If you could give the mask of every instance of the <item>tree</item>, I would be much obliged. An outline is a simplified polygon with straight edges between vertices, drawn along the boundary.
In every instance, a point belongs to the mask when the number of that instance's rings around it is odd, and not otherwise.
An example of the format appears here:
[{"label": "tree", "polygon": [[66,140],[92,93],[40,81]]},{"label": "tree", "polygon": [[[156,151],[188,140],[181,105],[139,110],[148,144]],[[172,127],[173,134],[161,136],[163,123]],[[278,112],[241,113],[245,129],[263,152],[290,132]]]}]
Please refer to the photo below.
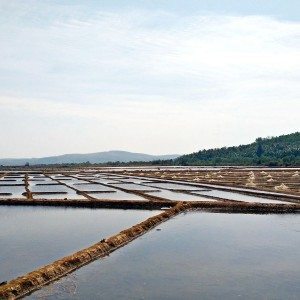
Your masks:
[{"label": "tree", "polygon": [[262,138],[257,138],[256,141],[258,145],[257,147],[256,154],[258,157],[261,157],[264,152],[262,145]]}]

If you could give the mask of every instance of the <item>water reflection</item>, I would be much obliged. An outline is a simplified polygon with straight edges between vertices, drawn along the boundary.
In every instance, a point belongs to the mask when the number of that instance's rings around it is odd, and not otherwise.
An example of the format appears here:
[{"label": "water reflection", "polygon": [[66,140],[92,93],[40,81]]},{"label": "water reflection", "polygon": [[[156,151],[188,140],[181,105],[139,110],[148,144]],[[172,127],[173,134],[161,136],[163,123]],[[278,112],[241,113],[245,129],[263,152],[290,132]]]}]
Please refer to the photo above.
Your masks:
[{"label": "water reflection", "polygon": [[[78,270],[70,277],[65,278],[33,294],[30,298],[47,295],[47,299],[171,299],[298,299],[300,292],[299,280],[300,276],[300,217],[296,215],[251,215],[229,214],[190,213],[175,218],[160,226],[161,231],[154,230],[104,259],[96,261]],[[75,284],[76,289],[71,293],[65,291]]]},{"label": "water reflection", "polygon": [[159,212],[155,211],[120,210],[108,209],[69,208],[43,207],[12,207],[0,206],[0,282],[9,280],[15,277],[31,271],[36,268],[79,250],[97,242],[103,238],[110,236],[143,220]]}]

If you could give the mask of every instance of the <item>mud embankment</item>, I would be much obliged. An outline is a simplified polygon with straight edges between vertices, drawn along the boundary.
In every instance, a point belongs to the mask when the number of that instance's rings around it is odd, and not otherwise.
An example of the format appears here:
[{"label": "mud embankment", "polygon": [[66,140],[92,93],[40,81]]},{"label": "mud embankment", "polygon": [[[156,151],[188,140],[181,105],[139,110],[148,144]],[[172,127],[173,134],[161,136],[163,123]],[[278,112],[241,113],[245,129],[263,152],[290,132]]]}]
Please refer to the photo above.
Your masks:
[{"label": "mud embankment", "polygon": [[185,203],[185,207],[194,207],[208,211],[235,212],[250,213],[254,212],[261,213],[300,213],[300,204],[293,204],[289,203],[285,204],[269,203],[253,203],[241,201],[233,201],[226,199],[218,198],[218,201],[184,201],[184,199],[181,201],[154,201],[120,200],[110,200],[70,199],[65,200],[59,199],[15,199],[7,198],[5,199],[0,199],[0,205],[24,206],[52,206],[75,207],[101,208],[122,209],[135,209],[150,210],[175,207],[177,205],[181,202]]},{"label": "mud embankment", "polygon": [[209,201],[207,202],[203,201],[201,202],[184,202],[186,209],[195,209],[208,211],[212,212],[231,213],[243,213],[247,214],[252,213],[265,214],[272,214],[293,213],[300,213],[300,204],[287,204],[259,203],[255,203],[235,201],[214,201],[216,202]]},{"label": "mud embankment", "polygon": [[30,185],[29,182],[29,178],[28,174],[25,174],[25,176],[24,181],[26,194],[25,194],[27,198],[28,200],[29,198],[29,200],[33,198],[32,195],[31,190],[30,192],[29,185]]},{"label": "mud embankment", "polygon": [[169,200],[165,201],[152,201],[144,200],[146,201],[134,200],[116,200],[82,199],[66,199],[68,200],[60,199],[34,199],[26,200],[28,199],[10,198],[0,199],[0,205],[23,206],[51,206],[74,207],[101,208],[122,209],[141,209],[146,210],[159,209],[165,207],[174,207],[178,202]]}]

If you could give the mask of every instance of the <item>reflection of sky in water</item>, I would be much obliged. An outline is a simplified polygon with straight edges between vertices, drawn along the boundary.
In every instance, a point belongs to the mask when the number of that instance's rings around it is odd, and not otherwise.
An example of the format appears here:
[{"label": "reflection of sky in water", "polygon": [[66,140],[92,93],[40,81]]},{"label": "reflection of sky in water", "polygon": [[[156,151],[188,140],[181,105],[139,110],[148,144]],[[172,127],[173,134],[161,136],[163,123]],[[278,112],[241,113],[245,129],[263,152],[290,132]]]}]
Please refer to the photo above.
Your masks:
[{"label": "reflection of sky in water", "polygon": [[114,189],[98,184],[90,184],[86,183],[88,184],[81,184],[73,185],[73,187],[81,191],[100,191],[98,192],[105,191],[114,191]]},{"label": "reflection of sky in water", "polygon": [[210,199],[199,196],[186,194],[185,193],[175,192],[166,190],[162,190],[159,192],[152,192],[148,194],[151,195],[164,198],[175,201],[215,201],[212,199]]},{"label": "reflection of sky in water", "polygon": [[116,190],[116,192],[114,193],[93,193],[87,194],[90,196],[97,199],[101,199],[116,200],[129,200],[144,201],[148,201],[148,200],[140,196],[134,194],[128,193],[122,191]]},{"label": "reflection of sky in water", "polygon": [[125,210],[104,209],[70,208],[30,207],[12,207],[2,206],[0,210],[0,239],[1,243],[0,252],[0,282],[8,280],[42,266],[62,257],[89,246],[99,241],[103,238],[113,235],[149,217],[158,213],[157,211]]},{"label": "reflection of sky in water", "polygon": [[203,188],[194,186],[185,185],[169,183],[147,183],[145,184],[154,187],[169,189],[182,190],[203,190]]},{"label": "reflection of sky in water", "polygon": [[64,299],[206,299],[298,299],[300,292],[299,280],[300,276],[300,257],[299,253],[300,243],[300,215],[262,215],[220,214],[194,212],[180,215],[158,226],[162,231],[153,230],[107,257],[87,265],[73,273],[73,283],[77,287],[75,295],[67,292],[70,283],[67,278],[63,278],[57,282],[33,294],[30,298],[47,294],[49,290]]},{"label": "reflection of sky in water", "polygon": [[156,188],[144,186],[134,184],[126,183],[117,183],[113,184],[113,186],[118,187],[125,189],[131,190],[148,191],[153,191],[158,190],[160,189]]},{"label": "reflection of sky in water", "polygon": [[210,190],[212,191],[207,191],[195,192],[195,194],[213,196],[227,199],[231,200],[244,201],[251,202],[270,203],[274,203],[289,204],[289,202],[283,201],[279,201],[271,199],[246,195],[243,194],[230,192],[218,190]]},{"label": "reflection of sky in water", "polygon": [[25,187],[25,185],[21,185],[23,186],[0,186],[0,193],[10,193],[13,195],[1,196],[0,194],[0,198],[27,198],[21,194],[26,192]]}]

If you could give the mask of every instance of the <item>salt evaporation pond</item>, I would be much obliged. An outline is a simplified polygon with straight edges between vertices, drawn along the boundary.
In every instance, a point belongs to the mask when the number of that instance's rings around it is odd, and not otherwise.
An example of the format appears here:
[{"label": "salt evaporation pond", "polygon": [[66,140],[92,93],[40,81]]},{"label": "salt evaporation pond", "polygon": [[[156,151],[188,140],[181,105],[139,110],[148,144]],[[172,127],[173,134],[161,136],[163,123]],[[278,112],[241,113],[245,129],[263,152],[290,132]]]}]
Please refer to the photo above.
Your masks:
[{"label": "salt evaporation pond", "polygon": [[172,183],[146,183],[147,186],[149,186],[166,189],[181,190],[199,191],[206,190],[200,187],[195,186],[187,185]]},{"label": "salt evaporation pond", "polygon": [[33,198],[36,199],[86,199],[83,195],[77,194],[76,191],[64,185],[58,183],[54,181],[54,185],[53,183],[49,184],[38,184],[32,185],[29,187],[31,192],[33,192]]},{"label": "salt evaporation pond", "polygon": [[33,185],[29,187],[31,192],[64,192],[69,193],[67,192],[72,192],[73,190],[69,188],[64,185],[58,184],[47,184],[43,185],[39,184],[37,185]]},{"label": "salt evaporation pond", "polygon": [[179,192],[177,192],[166,190],[160,190],[162,191],[154,192],[147,192],[147,194],[151,196],[155,196],[163,198],[174,201],[215,201],[214,199],[210,199],[208,198],[202,197],[199,195],[192,195]]},{"label": "salt evaporation pond", "polygon": [[126,210],[104,209],[74,208],[48,207],[1,206],[0,209],[0,275],[0,282],[7,281],[18,276],[22,275],[46,264],[89,246],[103,239],[119,232],[140,222],[149,217],[159,213],[159,211]]},{"label": "salt evaporation pond", "polygon": [[72,186],[72,187],[77,185],[80,184],[87,184],[88,182],[84,180],[76,179],[72,178],[71,180],[63,181],[62,182],[67,185]]},{"label": "salt evaporation pond", "polygon": [[9,177],[7,176],[0,179],[0,184],[7,184],[5,183],[10,184],[8,183],[13,184],[24,184],[24,176],[22,177]]},{"label": "salt evaporation pond", "polygon": [[269,203],[286,204],[290,204],[290,202],[284,201],[275,200],[258,196],[259,197],[238,193],[230,192],[219,190],[209,190],[211,191],[207,191],[193,192],[193,194],[203,195],[221,198],[237,201],[255,202],[262,203]]},{"label": "salt evaporation pond", "polygon": [[74,184],[73,187],[80,191],[92,192],[94,191],[103,192],[101,191],[111,192],[115,191],[114,189],[104,186],[100,184],[94,183],[96,184],[86,183],[83,184],[81,183],[77,184]]},{"label": "salt evaporation pond", "polygon": [[300,215],[265,215],[219,214],[194,212],[179,216],[159,226],[161,231],[154,230],[115,252],[106,258],[98,260],[80,269],[57,282],[45,287],[28,297],[34,299],[45,296],[49,299],[231,299],[299,299],[300,291],[299,279],[300,275]]},{"label": "salt evaporation pond", "polygon": [[[0,199],[3,198],[26,198],[26,196],[22,195],[26,192],[25,187],[25,185],[19,185],[15,186],[6,184],[8,185],[0,185]],[[8,195],[5,195],[6,194]]]},{"label": "salt evaporation pond", "polygon": [[148,201],[147,199],[138,195],[127,193],[122,191],[116,190],[116,192],[112,193],[86,193],[90,196],[97,199],[102,200],[100,199],[113,200],[125,200],[144,201]]},{"label": "salt evaporation pond", "polygon": [[147,191],[158,191],[159,189],[160,188],[156,188],[145,186],[140,185],[136,184],[124,183],[115,183],[111,186],[118,187],[129,190]]}]

